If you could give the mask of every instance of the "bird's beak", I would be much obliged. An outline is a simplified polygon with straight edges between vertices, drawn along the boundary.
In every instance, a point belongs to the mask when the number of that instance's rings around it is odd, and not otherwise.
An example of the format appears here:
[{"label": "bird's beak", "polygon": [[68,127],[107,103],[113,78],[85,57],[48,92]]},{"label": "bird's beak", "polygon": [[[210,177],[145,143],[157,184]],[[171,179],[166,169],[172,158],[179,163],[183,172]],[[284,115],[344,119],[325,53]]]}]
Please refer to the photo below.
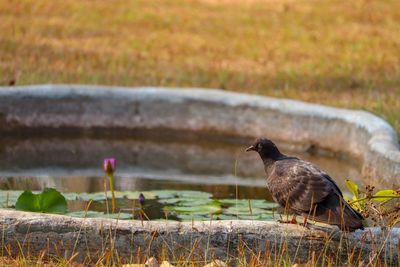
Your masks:
[{"label": "bird's beak", "polygon": [[247,152],[251,151],[255,151],[256,150],[254,146],[253,145],[247,148],[246,149],[245,151]]}]

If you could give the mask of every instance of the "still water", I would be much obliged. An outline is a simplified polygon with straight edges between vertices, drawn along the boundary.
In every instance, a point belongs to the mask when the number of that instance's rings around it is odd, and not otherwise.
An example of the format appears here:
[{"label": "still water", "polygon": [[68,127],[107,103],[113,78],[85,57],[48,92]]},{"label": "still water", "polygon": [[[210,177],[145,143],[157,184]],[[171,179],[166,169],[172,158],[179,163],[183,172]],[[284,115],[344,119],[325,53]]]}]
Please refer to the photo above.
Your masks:
[{"label": "still water", "polygon": [[[262,163],[257,154],[244,152],[245,148],[252,143],[252,140],[237,140],[222,138],[207,139],[200,136],[165,135],[161,133],[137,134],[132,136],[114,137],[94,137],[76,136],[72,138],[44,137],[2,138],[0,145],[0,190],[40,190],[45,187],[53,187],[62,192],[95,192],[104,191],[105,181],[102,166],[103,158],[112,157],[117,158],[117,170],[115,176],[115,189],[121,191],[140,191],[169,189],[178,190],[192,190],[208,192],[217,198],[271,199],[265,187],[265,177]],[[361,184],[359,166],[351,160],[324,153],[307,152],[300,146],[277,143],[284,153],[297,156],[312,162],[329,173],[338,184],[341,189],[345,191],[344,180],[349,178]]]}]

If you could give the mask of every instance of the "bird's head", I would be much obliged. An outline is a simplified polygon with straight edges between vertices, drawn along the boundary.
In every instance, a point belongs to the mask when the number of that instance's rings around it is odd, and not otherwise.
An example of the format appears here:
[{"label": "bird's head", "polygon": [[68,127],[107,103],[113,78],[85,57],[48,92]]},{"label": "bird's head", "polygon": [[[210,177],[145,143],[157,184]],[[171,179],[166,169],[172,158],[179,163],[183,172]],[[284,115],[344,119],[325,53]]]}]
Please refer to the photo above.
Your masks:
[{"label": "bird's head", "polygon": [[281,158],[279,157],[283,156],[280,152],[277,147],[271,140],[263,138],[260,138],[255,141],[256,142],[245,150],[247,151],[245,152],[254,151],[258,152],[262,159],[271,159],[275,160]]}]

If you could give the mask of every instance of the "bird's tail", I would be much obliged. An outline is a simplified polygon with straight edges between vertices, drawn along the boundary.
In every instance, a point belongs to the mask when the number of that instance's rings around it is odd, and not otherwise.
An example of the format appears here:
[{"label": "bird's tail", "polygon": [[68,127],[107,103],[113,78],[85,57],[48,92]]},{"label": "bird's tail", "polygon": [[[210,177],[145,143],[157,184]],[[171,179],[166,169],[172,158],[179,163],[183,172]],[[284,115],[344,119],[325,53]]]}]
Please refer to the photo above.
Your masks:
[{"label": "bird's tail", "polygon": [[361,214],[356,211],[344,200],[339,195],[331,194],[324,202],[317,205],[314,215],[310,213],[310,218],[314,220],[331,224],[336,225],[340,228],[345,231],[354,231],[358,229],[364,229],[362,222],[363,218]]}]

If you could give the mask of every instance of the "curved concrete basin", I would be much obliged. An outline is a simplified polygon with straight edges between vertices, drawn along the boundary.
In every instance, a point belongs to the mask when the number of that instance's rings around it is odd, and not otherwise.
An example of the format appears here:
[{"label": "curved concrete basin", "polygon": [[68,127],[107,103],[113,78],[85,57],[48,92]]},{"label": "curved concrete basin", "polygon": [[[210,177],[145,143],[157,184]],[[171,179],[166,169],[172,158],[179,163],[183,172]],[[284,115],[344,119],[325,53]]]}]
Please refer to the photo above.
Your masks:
[{"label": "curved concrete basin", "polygon": [[264,136],[276,141],[292,143],[306,149],[321,149],[348,155],[360,161],[363,176],[371,184],[397,187],[400,183],[400,151],[396,133],[388,123],[373,114],[363,111],[334,108],[296,101],[207,89],[128,88],[73,85],[33,85],[35,86],[0,87],[0,133],[4,135],[20,135],[33,134],[38,131],[79,132],[95,134],[104,130],[128,134],[132,131],[140,129],[173,130],[206,134],[220,139],[242,141]]},{"label": "curved concrete basin", "polygon": [[[19,87],[0,87],[0,136],[4,136],[53,134],[57,135],[78,133],[87,137],[111,133],[129,137],[139,130],[155,130],[164,134],[172,130],[212,139],[216,142],[252,142],[248,139],[265,136],[277,141],[294,144],[297,148],[313,150],[319,149],[347,155],[360,161],[363,176],[369,183],[390,186],[398,186],[400,182],[400,153],[396,133],[385,121],[367,112],[333,108],[296,101],[227,92],[221,90],[146,88],[126,88],[71,85],[39,85]],[[337,228],[316,226],[311,229],[274,222],[233,221],[205,222],[157,222],[123,221],[104,219],[82,219],[62,216],[6,210],[2,209],[0,213],[0,230],[3,234],[4,245],[17,255],[21,249],[30,249],[31,255],[37,254],[43,256],[42,251],[61,257],[79,252],[75,260],[83,260],[87,254],[96,260],[103,252],[116,248],[122,260],[127,259],[146,249],[149,256],[162,255],[165,247],[174,249],[166,252],[203,260],[203,250],[210,256],[228,260],[237,255],[242,243],[247,245],[253,250],[267,254],[267,250],[273,255],[283,247],[287,247],[288,257],[299,262],[308,262],[311,251],[317,252],[316,258],[322,258],[326,255],[333,255],[338,265],[347,265],[352,257],[360,259],[375,259],[386,264],[398,266],[399,227],[391,230],[372,228],[349,234],[341,234]],[[3,160],[6,165],[15,157],[28,161],[37,154],[34,146],[21,142],[15,150],[2,153],[10,155]],[[202,151],[195,147],[180,150],[182,155],[191,151]],[[163,156],[156,145],[149,149]],[[62,156],[53,145],[49,143],[58,157]],[[251,251],[245,251],[246,255],[255,254]],[[92,147],[97,152],[98,144]],[[194,254],[186,248],[193,248]],[[175,162],[170,160],[169,166]],[[140,156],[146,158],[146,153]]]}]

